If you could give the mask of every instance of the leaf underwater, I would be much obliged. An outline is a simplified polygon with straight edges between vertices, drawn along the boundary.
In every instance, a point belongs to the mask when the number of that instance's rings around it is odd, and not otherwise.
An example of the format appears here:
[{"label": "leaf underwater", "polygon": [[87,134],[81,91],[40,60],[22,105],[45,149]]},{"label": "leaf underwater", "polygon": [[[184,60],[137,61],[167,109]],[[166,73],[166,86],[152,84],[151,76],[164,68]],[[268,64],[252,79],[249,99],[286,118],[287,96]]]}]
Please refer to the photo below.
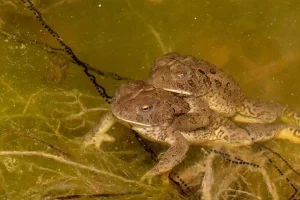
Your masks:
[{"label": "leaf underwater", "polygon": [[[62,52],[55,54],[26,39],[33,35],[37,35],[47,44],[52,45],[56,48],[62,48],[49,38],[39,35],[38,22],[27,29],[33,32],[28,34],[21,28],[13,24],[12,12],[21,25],[23,17],[34,23],[35,19],[29,11],[21,9],[23,5],[18,1],[8,1],[0,0],[0,3],[8,3],[0,8],[4,8],[4,15],[0,14],[0,29],[1,33],[0,46],[0,64],[1,68],[0,81],[0,149],[0,199],[114,199],[251,199],[286,199],[295,193],[295,189],[300,187],[299,163],[298,146],[285,141],[274,140],[263,145],[280,153],[281,157],[257,144],[251,147],[225,148],[218,147],[210,152],[210,147],[192,147],[185,161],[173,170],[171,177],[173,184],[157,179],[154,185],[149,185],[139,182],[139,178],[156,163],[140,144],[130,130],[118,124],[108,133],[116,139],[115,143],[104,142],[99,151],[92,148],[82,149],[82,142],[85,135],[105,112],[110,108],[96,92],[95,89],[83,72],[81,68],[71,62],[65,70],[53,69],[56,58],[70,59]],[[163,53],[168,49],[161,41],[157,31],[152,26],[147,24],[145,31],[153,34]],[[108,86],[107,90],[111,93],[120,82],[116,83],[105,76],[96,77],[101,82]],[[42,13],[48,14],[52,9],[61,7],[63,1],[56,1],[48,6],[39,5]],[[125,5],[142,24],[147,22],[135,9],[128,0]],[[153,143],[148,143],[157,154],[165,148]],[[7,34],[18,35],[17,38],[5,36],[4,28],[11,31]],[[81,1],[64,1],[75,5]],[[300,198],[297,192],[295,198]]]}]

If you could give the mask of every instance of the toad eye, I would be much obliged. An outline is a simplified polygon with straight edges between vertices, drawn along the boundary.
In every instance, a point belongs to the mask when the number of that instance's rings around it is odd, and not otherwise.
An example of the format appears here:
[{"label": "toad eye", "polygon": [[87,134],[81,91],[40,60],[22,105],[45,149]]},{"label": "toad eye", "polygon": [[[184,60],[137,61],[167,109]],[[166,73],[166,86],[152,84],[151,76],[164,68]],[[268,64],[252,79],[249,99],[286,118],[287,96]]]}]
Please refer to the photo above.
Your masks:
[{"label": "toad eye", "polygon": [[137,108],[137,112],[141,115],[145,116],[149,115],[153,112],[154,108],[154,106],[150,104],[148,104],[150,105],[146,104],[144,105],[143,105]]},{"label": "toad eye", "polygon": [[183,78],[188,75],[184,73],[178,73],[175,75],[179,78]]},{"label": "toad eye", "polygon": [[173,78],[176,80],[181,80],[189,78],[189,74],[190,73],[181,71],[179,72],[174,73]]}]

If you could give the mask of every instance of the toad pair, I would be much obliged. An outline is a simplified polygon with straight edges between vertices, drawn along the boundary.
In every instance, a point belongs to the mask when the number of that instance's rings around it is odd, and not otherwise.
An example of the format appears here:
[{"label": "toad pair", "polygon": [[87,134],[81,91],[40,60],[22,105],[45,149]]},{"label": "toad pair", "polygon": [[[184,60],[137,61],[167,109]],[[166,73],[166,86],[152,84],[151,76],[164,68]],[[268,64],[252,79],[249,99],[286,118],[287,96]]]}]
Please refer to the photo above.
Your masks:
[{"label": "toad pair", "polygon": [[[190,144],[203,145],[214,145],[237,146],[248,145],[273,138],[289,139],[293,142],[300,143],[300,128],[294,125],[300,125],[300,119],[298,114],[284,106],[270,102],[262,102],[247,98],[243,94],[235,80],[217,67],[205,61],[197,59],[191,56],[182,56],[176,53],[169,53],[159,58],[155,61],[147,82],[137,81],[121,85],[117,91],[112,106],[111,113],[106,114],[92,132],[92,136],[87,139],[86,144],[93,143],[98,147],[107,130],[112,126],[116,119],[138,132],[141,136],[153,141],[168,144],[169,148],[160,159],[157,165],[145,174],[141,179],[150,182],[153,177],[159,174],[167,173],[184,159]],[[273,124],[277,120],[291,124]]]}]

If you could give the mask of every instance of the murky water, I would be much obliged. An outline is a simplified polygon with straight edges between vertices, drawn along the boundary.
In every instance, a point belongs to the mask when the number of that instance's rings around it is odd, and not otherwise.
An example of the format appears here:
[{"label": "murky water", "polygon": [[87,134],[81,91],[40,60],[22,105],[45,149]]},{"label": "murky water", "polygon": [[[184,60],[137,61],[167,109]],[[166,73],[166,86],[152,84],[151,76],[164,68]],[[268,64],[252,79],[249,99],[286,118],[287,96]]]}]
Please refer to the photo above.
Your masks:
[{"label": "murky water", "polygon": [[[83,72],[83,68],[73,63],[70,56],[59,50],[63,47],[46,30],[21,0],[0,0],[0,67],[0,95],[1,165],[0,172],[1,176],[0,199],[41,199],[47,196],[51,197],[78,194],[107,194],[134,193],[125,195],[127,199],[184,199],[175,186],[169,185],[148,186],[138,182],[139,178],[155,164],[129,131],[119,124],[109,133],[117,139],[115,143],[105,143],[100,153],[93,149],[81,150],[82,136],[95,124],[97,120],[109,107]],[[289,106],[299,111],[300,85],[300,24],[300,1],[292,1],[226,0],[222,1],[146,0],[31,0],[48,25],[59,34],[61,38],[73,51],[80,60],[100,70],[135,79],[145,80],[154,59],[170,51],[174,51],[195,56],[210,61],[236,78],[247,95],[264,100],[273,100]],[[212,170],[212,196],[202,195],[207,199],[286,199],[293,194],[294,188],[300,188],[300,177],[282,160],[271,153],[267,154],[281,170],[278,171],[269,161],[257,147],[252,149],[246,148],[225,150],[245,160],[263,165],[263,169],[255,169],[248,166],[236,165],[216,155],[214,159],[200,151],[199,158],[205,160]],[[284,157],[296,171],[300,171],[298,151],[300,146],[283,141],[273,141],[266,144]],[[105,75],[101,76],[93,72],[99,84],[103,86],[109,95],[113,95],[116,88],[122,81],[117,81]],[[185,168],[195,161],[190,159],[180,167]],[[124,199],[124,196],[115,196],[114,199]]]}]

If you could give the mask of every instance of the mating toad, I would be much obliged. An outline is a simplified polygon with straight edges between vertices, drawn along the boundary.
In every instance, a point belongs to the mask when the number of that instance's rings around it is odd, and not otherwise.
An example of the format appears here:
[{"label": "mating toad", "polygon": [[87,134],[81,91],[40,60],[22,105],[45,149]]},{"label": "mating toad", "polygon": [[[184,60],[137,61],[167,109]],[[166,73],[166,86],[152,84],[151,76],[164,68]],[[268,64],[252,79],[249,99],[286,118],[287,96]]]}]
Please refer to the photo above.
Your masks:
[{"label": "mating toad", "polygon": [[[300,129],[289,125],[273,124],[236,124],[227,118],[215,112],[211,111],[205,101],[197,104],[197,112],[194,114],[193,103],[188,103],[185,99],[163,89],[156,88],[149,84],[141,81],[137,81],[121,85],[116,94],[112,104],[111,113],[106,115],[101,121],[98,129],[94,129],[94,136],[88,139],[96,143],[110,126],[117,120],[139,133],[143,137],[150,140],[169,145],[169,148],[160,159],[157,165],[145,174],[142,179],[150,182],[153,176],[160,174],[167,173],[175,166],[183,160],[190,145],[214,145],[237,146],[251,145],[255,142],[259,142],[275,138],[289,139],[293,142],[300,143]],[[191,118],[195,114],[200,117]]]},{"label": "mating toad", "polygon": [[177,53],[169,53],[157,59],[156,59],[154,63],[148,79],[148,82],[158,88],[161,88],[185,96],[191,96],[200,98],[206,101],[211,109],[227,117],[232,117],[234,121],[254,123],[271,123],[278,119],[293,125],[300,125],[300,114],[297,113],[286,107],[276,103],[252,99],[245,97],[236,81],[222,70],[217,68],[216,66],[205,61],[191,56],[183,56]]}]

